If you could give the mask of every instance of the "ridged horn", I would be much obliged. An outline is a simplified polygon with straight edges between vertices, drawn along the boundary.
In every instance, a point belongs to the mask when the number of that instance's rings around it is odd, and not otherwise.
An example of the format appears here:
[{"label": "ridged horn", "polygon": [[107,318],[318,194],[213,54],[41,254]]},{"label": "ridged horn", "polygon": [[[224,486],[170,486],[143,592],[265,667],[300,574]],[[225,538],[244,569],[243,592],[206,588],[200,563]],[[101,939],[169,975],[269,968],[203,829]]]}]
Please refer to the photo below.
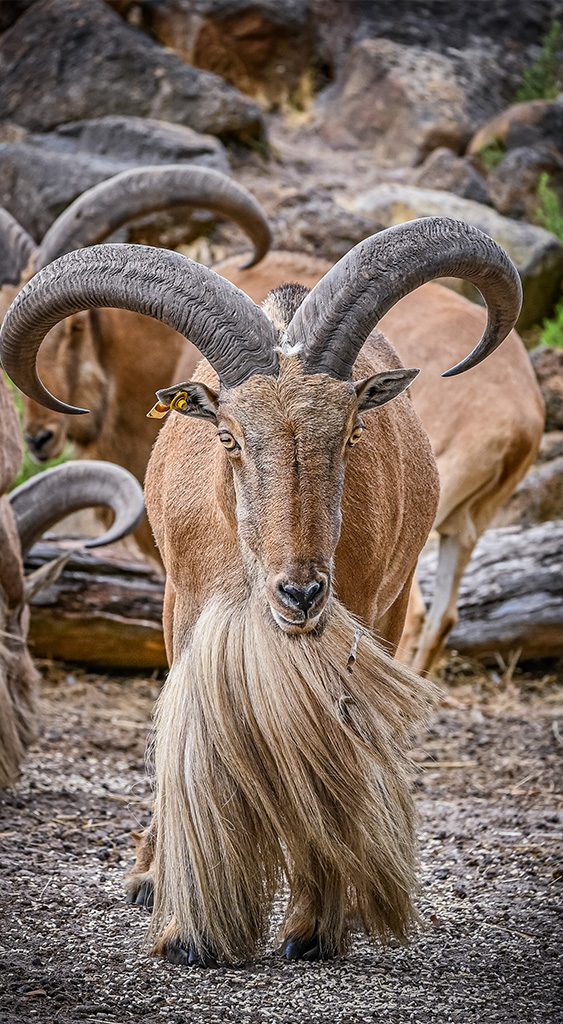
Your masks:
[{"label": "ridged horn", "polygon": [[94,307],[123,308],[150,316],[167,324],[190,340],[210,362],[225,387],[234,387],[256,373],[274,375],[278,369],[275,347],[277,335],[273,324],[250,298],[228,281],[207,268],[173,251],[146,246],[122,244],[106,244],[68,253],[43,269],[19,292],[7,313],[0,332],[0,362],[17,387],[36,402],[56,412],[75,414],[89,411],[63,404],[46,390],[37,375],[36,356],[44,336],[59,321],[77,312]]},{"label": "ridged horn", "polygon": [[38,474],[11,492],[8,496],[19,534],[23,558],[40,537],[53,525],[72,513],[81,509],[104,505],[110,507],[116,515],[112,525],[102,536],[86,541],[85,547],[96,547],[112,543],[130,534],[140,523],[144,510],[143,492],[139,483],[128,471],[113,463],[86,460],[66,463]]},{"label": "ridged horn", "polygon": [[178,164],[143,167],[125,171],[89,189],[74,201],[54,222],[42,240],[35,262],[35,271],[39,270],[64,253],[101,242],[127,221],[148,213],[180,206],[191,206],[206,209],[236,222],[254,243],[254,255],[244,267],[251,267],[261,260],[271,245],[271,235],[269,226],[259,205],[247,190],[220,172],[210,169]]},{"label": "ridged horn", "polygon": [[33,239],[8,211],[0,207],[0,288],[6,284],[19,285],[23,273],[37,247]]},{"label": "ridged horn", "polygon": [[474,350],[463,360],[443,375],[452,376],[477,365],[498,347],[515,324],[521,308],[522,290],[517,270],[502,248],[485,233],[470,225],[453,219],[436,217],[414,220],[382,231],[363,240],[339,261],[312,290],[298,309],[288,329],[287,345],[299,346],[304,367],[311,373],[325,373],[339,380],[349,380],[357,356],[368,336],[386,312],[404,296],[423,284],[440,277],[458,277],[472,282],[482,294],[488,307],[488,319],[485,332]]}]

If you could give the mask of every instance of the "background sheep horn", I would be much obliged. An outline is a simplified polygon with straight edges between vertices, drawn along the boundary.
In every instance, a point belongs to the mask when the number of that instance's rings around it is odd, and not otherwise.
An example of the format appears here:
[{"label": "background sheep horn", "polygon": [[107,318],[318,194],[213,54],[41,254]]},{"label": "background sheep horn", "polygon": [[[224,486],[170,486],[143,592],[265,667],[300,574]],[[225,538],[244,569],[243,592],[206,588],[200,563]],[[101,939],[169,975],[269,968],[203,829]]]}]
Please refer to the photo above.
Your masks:
[{"label": "background sheep horn", "polygon": [[106,505],[114,511],[115,519],[111,527],[101,536],[87,541],[85,547],[96,547],[112,543],[128,535],[138,526],[144,511],[143,493],[140,484],[129,472],[114,464],[96,461],[66,463],[46,471],[32,478],[11,492],[9,498],[19,534],[23,558],[46,530],[69,514],[84,508]]},{"label": "background sheep horn", "polygon": [[47,232],[39,248],[34,268],[38,271],[63,253],[101,242],[123,224],[141,215],[178,206],[192,206],[209,210],[237,223],[253,242],[254,252],[252,259],[244,266],[252,267],[267,253],[271,243],[270,229],[259,205],[246,189],[223,174],[212,169],[181,165],[137,168],[125,171],[91,188],[81,195],[60,215]]},{"label": "background sheep horn", "polygon": [[440,277],[459,277],[470,281],[479,288],[488,306],[488,323],[481,340],[469,356],[444,375],[456,374],[476,365],[495,350],[513,327],[521,309],[522,289],[516,269],[502,248],[482,231],[462,222],[446,218],[425,218],[399,225],[373,235],[356,245],[316,286],[297,311],[289,328],[290,344],[302,346],[304,361],[310,373],[326,373],[337,379],[349,379],[356,358],[368,336],[381,318],[404,296],[425,283]]}]

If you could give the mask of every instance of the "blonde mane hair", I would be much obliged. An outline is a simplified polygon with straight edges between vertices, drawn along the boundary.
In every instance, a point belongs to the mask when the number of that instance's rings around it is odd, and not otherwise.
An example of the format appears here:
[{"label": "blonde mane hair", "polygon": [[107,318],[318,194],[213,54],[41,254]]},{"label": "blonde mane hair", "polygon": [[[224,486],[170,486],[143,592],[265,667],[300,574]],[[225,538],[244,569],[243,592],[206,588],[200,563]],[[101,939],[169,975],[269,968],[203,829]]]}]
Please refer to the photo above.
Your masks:
[{"label": "blonde mane hair", "polygon": [[[260,950],[267,932],[273,899],[285,878],[289,887],[289,903],[282,933],[312,934],[316,928],[322,951],[340,954],[345,948],[351,919],[359,919],[367,931],[385,941],[392,936],[404,941],[416,917],[411,898],[415,880],[414,811],[409,786],[410,766],[404,752],[411,732],[425,721],[433,699],[433,687],[394,661],[336,599],[332,600],[319,634],[289,636],[275,626],[259,587],[237,601],[217,595],[204,606],[187,647],[178,652],[156,709],[156,771],[158,782],[155,816],[159,836],[155,864],[155,907],[150,931],[165,945],[172,907],[177,912],[171,924],[202,955],[209,951],[228,962],[247,959]],[[356,637],[358,650],[352,672],[347,669]]]}]

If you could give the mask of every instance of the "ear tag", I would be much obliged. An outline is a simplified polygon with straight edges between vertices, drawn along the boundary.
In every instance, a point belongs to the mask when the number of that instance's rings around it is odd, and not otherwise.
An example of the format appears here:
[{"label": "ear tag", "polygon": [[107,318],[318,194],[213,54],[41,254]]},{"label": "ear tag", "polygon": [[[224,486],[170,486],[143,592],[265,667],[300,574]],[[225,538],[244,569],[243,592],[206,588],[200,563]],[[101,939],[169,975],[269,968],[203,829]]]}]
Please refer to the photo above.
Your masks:
[{"label": "ear tag", "polygon": [[182,411],[187,407],[188,403],[188,397],[187,392],[181,391],[176,394],[173,398],[170,404],[170,409],[173,410]]},{"label": "ear tag", "polygon": [[170,409],[167,405],[162,404],[161,402],[157,402],[146,415],[147,418],[153,418],[162,419],[169,413]]}]

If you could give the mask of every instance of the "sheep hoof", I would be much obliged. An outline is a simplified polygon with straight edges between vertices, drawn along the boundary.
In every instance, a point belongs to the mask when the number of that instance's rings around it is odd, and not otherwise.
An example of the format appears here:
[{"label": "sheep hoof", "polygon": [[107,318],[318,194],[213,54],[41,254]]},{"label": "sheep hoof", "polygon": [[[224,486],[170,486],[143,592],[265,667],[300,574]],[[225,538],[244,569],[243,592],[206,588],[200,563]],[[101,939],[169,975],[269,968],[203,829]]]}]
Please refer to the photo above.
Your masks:
[{"label": "sheep hoof", "polygon": [[285,958],[290,961],[303,960],[310,962],[329,959],[333,954],[322,948],[318,936],[318,929],[316,926],[313,934],[308,938],[302,938],[298,936],[289,936],[282,945],[280,951]]},{"label": "sheep hoof", "polygon": [[194,967],[217,968],[218,964],[214,957],[207,952],[199,953],[190,944],[186,947],[177,939],[166,943],[162,951],[165,959],[169,962],[175,965]]},{"label": "sheep hoof", "polygon": [[144,879],[138,887],[134,886],[130,886],[126,899],[128,904],[142,907],[152,912],[154,905],[154,884],[153,879],[149,877]]}]

